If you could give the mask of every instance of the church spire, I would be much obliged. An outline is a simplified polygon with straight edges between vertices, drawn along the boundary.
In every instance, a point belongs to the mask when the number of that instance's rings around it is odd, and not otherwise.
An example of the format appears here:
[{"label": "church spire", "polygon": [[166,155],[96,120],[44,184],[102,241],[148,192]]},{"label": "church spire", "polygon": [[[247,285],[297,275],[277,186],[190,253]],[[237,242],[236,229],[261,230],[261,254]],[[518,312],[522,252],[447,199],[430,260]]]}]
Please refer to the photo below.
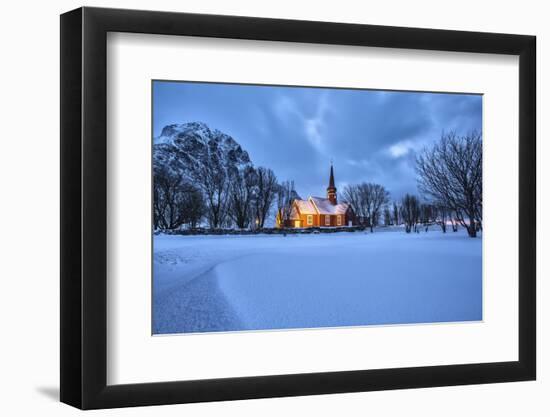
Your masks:
[{"label": "church spire", "polygon": [[333,165],[331,160],[330,174],[329,181],[329,185],[327,188],[327,197],[332,204],[335,205],[337,204],[337,197],[336,192],[337,190],[335,186],[334,178]]},{"label": "church spire", "polygon": [[329,184],[329,188],[335,188],[334,179],[333,166],[331,163],[330,173]]}]

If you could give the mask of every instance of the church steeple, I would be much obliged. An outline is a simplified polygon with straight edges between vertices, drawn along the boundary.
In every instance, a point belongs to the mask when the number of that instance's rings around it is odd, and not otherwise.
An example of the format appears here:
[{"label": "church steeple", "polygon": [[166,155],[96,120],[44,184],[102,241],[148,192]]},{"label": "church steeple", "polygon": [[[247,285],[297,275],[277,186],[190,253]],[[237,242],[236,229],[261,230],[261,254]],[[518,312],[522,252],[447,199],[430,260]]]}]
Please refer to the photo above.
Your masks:
[{"label": "church steeple", "polygon": [[332,161],[331,162],[330,174],[329,181],[329,185],[327,188],[327,197],[332,204],[335,205],[337,204],[337,193],[336,195],[337,190],[335,186],[334,177],[334,175]]}]

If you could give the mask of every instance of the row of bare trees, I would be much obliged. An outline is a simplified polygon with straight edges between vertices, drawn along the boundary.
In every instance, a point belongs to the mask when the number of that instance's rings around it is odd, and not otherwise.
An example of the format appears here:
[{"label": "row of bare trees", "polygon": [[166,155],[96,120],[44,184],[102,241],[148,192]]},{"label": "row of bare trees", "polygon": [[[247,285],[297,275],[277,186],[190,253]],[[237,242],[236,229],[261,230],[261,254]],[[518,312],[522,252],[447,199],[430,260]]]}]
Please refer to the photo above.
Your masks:
[{"label": "row of bare trees", "polygon": [[450,211],[446,207],[423,202],[417,195],[407,194],[399,201],[390,202],[389,193],[382,185],[373,183],[363,183],[346,186],[343,193],[344,200],[353,206],[357,224],[369,227],[371,232],[382,223],[386,226],[405,225],[405,233],[418,232],[421,225],[426,228],[433,224],[441,225],[442,232],[446,232],[447,223],[454,221]]},{"label": "row of bare trees", "polygon": [[458,220],[451,210],[443,206],[425,202],[423,202],[419,196],[406,193],[400,201],[389,202],[381,209],[382,219],[378,219],[374,216],[374,222],[368,225],[374,227],[380,225],[382,221],[384,226],[405,225],[405,233],[418,232],[422,226],[427,232],[429,226],[435,225],[439,226],[444,234],[447,230],[447,226],[451,225],[453,231],[458,231]]},{"label": "row of bare trees", "polygon": [[429,149],[424,149],[417,158],[416,167],[418,186],[424,198],[424,202],[417,195],[406,194],[400,201],[389,202],[389,194],[381,184],[365,183],[346,186],[343,194],[346,201],[351,204],[355,212],[358,223],[370,227],[371,231],[382,222],[387,226],[404,224],[406,233],[417,232],[422,225],[427,232],[429,225],[439,225],[444,233],[450,224],[453,231],[457,231],[459,225],[467,229],[469,237],[475,237],[482,228],[482,140],[481,133],[474,131],[464,136],[460,136],[453,132],[443,134],[438,142]]},{"label": "row of bare trees", "polygon": [[263,228],[281,188],[273,171],[263,167],[255,168],[249,165],[239,169],[229,169],[214,162],[204,166],[187,178],[164,165],[154,167],[154,227],[158,230],[170,230],[177,229],[185,225],[191,228],[197,227],[204,219],[212,229],[234,226],[243,229],[253,227]]},{"label": "row of bare trees", "polygon": [[391,224],[399,225],[404,224],[406,233],[415,232],[419,232],[421,225],[427,231],[430,225],[438,225],[444,233],[447,231],[447,226],[450,222],[454,231],[458,231],[457,223],[449,210],[445,207],[439,205],[423,202],[418,196],[410,194],[406,194],[399,203],[394,202],[393,205],[395,215]]}]

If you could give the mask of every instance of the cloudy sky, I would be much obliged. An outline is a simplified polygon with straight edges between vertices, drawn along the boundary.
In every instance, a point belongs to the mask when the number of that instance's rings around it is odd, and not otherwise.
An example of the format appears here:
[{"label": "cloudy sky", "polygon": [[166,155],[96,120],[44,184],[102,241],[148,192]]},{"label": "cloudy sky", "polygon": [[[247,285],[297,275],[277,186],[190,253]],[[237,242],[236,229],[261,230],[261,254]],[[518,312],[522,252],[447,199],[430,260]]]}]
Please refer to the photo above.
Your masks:
[{"label": "cloudy sky", "polygon": [[416,193],[415,154],[438,139],[442,132],[453,130],[462,135],[474,129],[482,131],[482,96],[478,95],[380,91],[319,88],[283,87],[154,81],[153,86],[153,124],[154,136],[159,135],[163,127],[169,124],[201,121],[232,136],[249,154],[254,165],[272,168],[280,180],[294,180],[297,192],[304,198],[310,195],[325,196],[331,159],[334,164],[336,186],[340,191],[348,183],[375,182],[384,185],[396,200],[407,192]]}]

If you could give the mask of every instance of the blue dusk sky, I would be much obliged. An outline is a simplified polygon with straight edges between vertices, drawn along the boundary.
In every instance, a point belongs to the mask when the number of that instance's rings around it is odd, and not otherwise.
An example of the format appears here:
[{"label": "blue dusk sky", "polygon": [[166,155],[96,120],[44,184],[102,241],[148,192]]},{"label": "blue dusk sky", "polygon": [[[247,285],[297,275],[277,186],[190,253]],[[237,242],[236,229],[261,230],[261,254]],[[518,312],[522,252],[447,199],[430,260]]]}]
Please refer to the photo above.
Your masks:
[{"label": "blue dusk sky", "polygon": [[304,198],[310,195],[325,196],[331,159],[334,165],[336,186],[340,192],[347,183],[374,182],[384,185],[394,199],[400,199],[405,192],[417,193],[415,166],[416,153],[440,139],[441,132],[455,130],[459,135],[475,130],[482,131],[482,95],[315,88],[154,81],[153,86],[153,129],[155,138],[166,125],[200,121],[233,137],[248,153],[255,166],[264,166],[272,169],[280,180],[294,180],[296,191]]}]

